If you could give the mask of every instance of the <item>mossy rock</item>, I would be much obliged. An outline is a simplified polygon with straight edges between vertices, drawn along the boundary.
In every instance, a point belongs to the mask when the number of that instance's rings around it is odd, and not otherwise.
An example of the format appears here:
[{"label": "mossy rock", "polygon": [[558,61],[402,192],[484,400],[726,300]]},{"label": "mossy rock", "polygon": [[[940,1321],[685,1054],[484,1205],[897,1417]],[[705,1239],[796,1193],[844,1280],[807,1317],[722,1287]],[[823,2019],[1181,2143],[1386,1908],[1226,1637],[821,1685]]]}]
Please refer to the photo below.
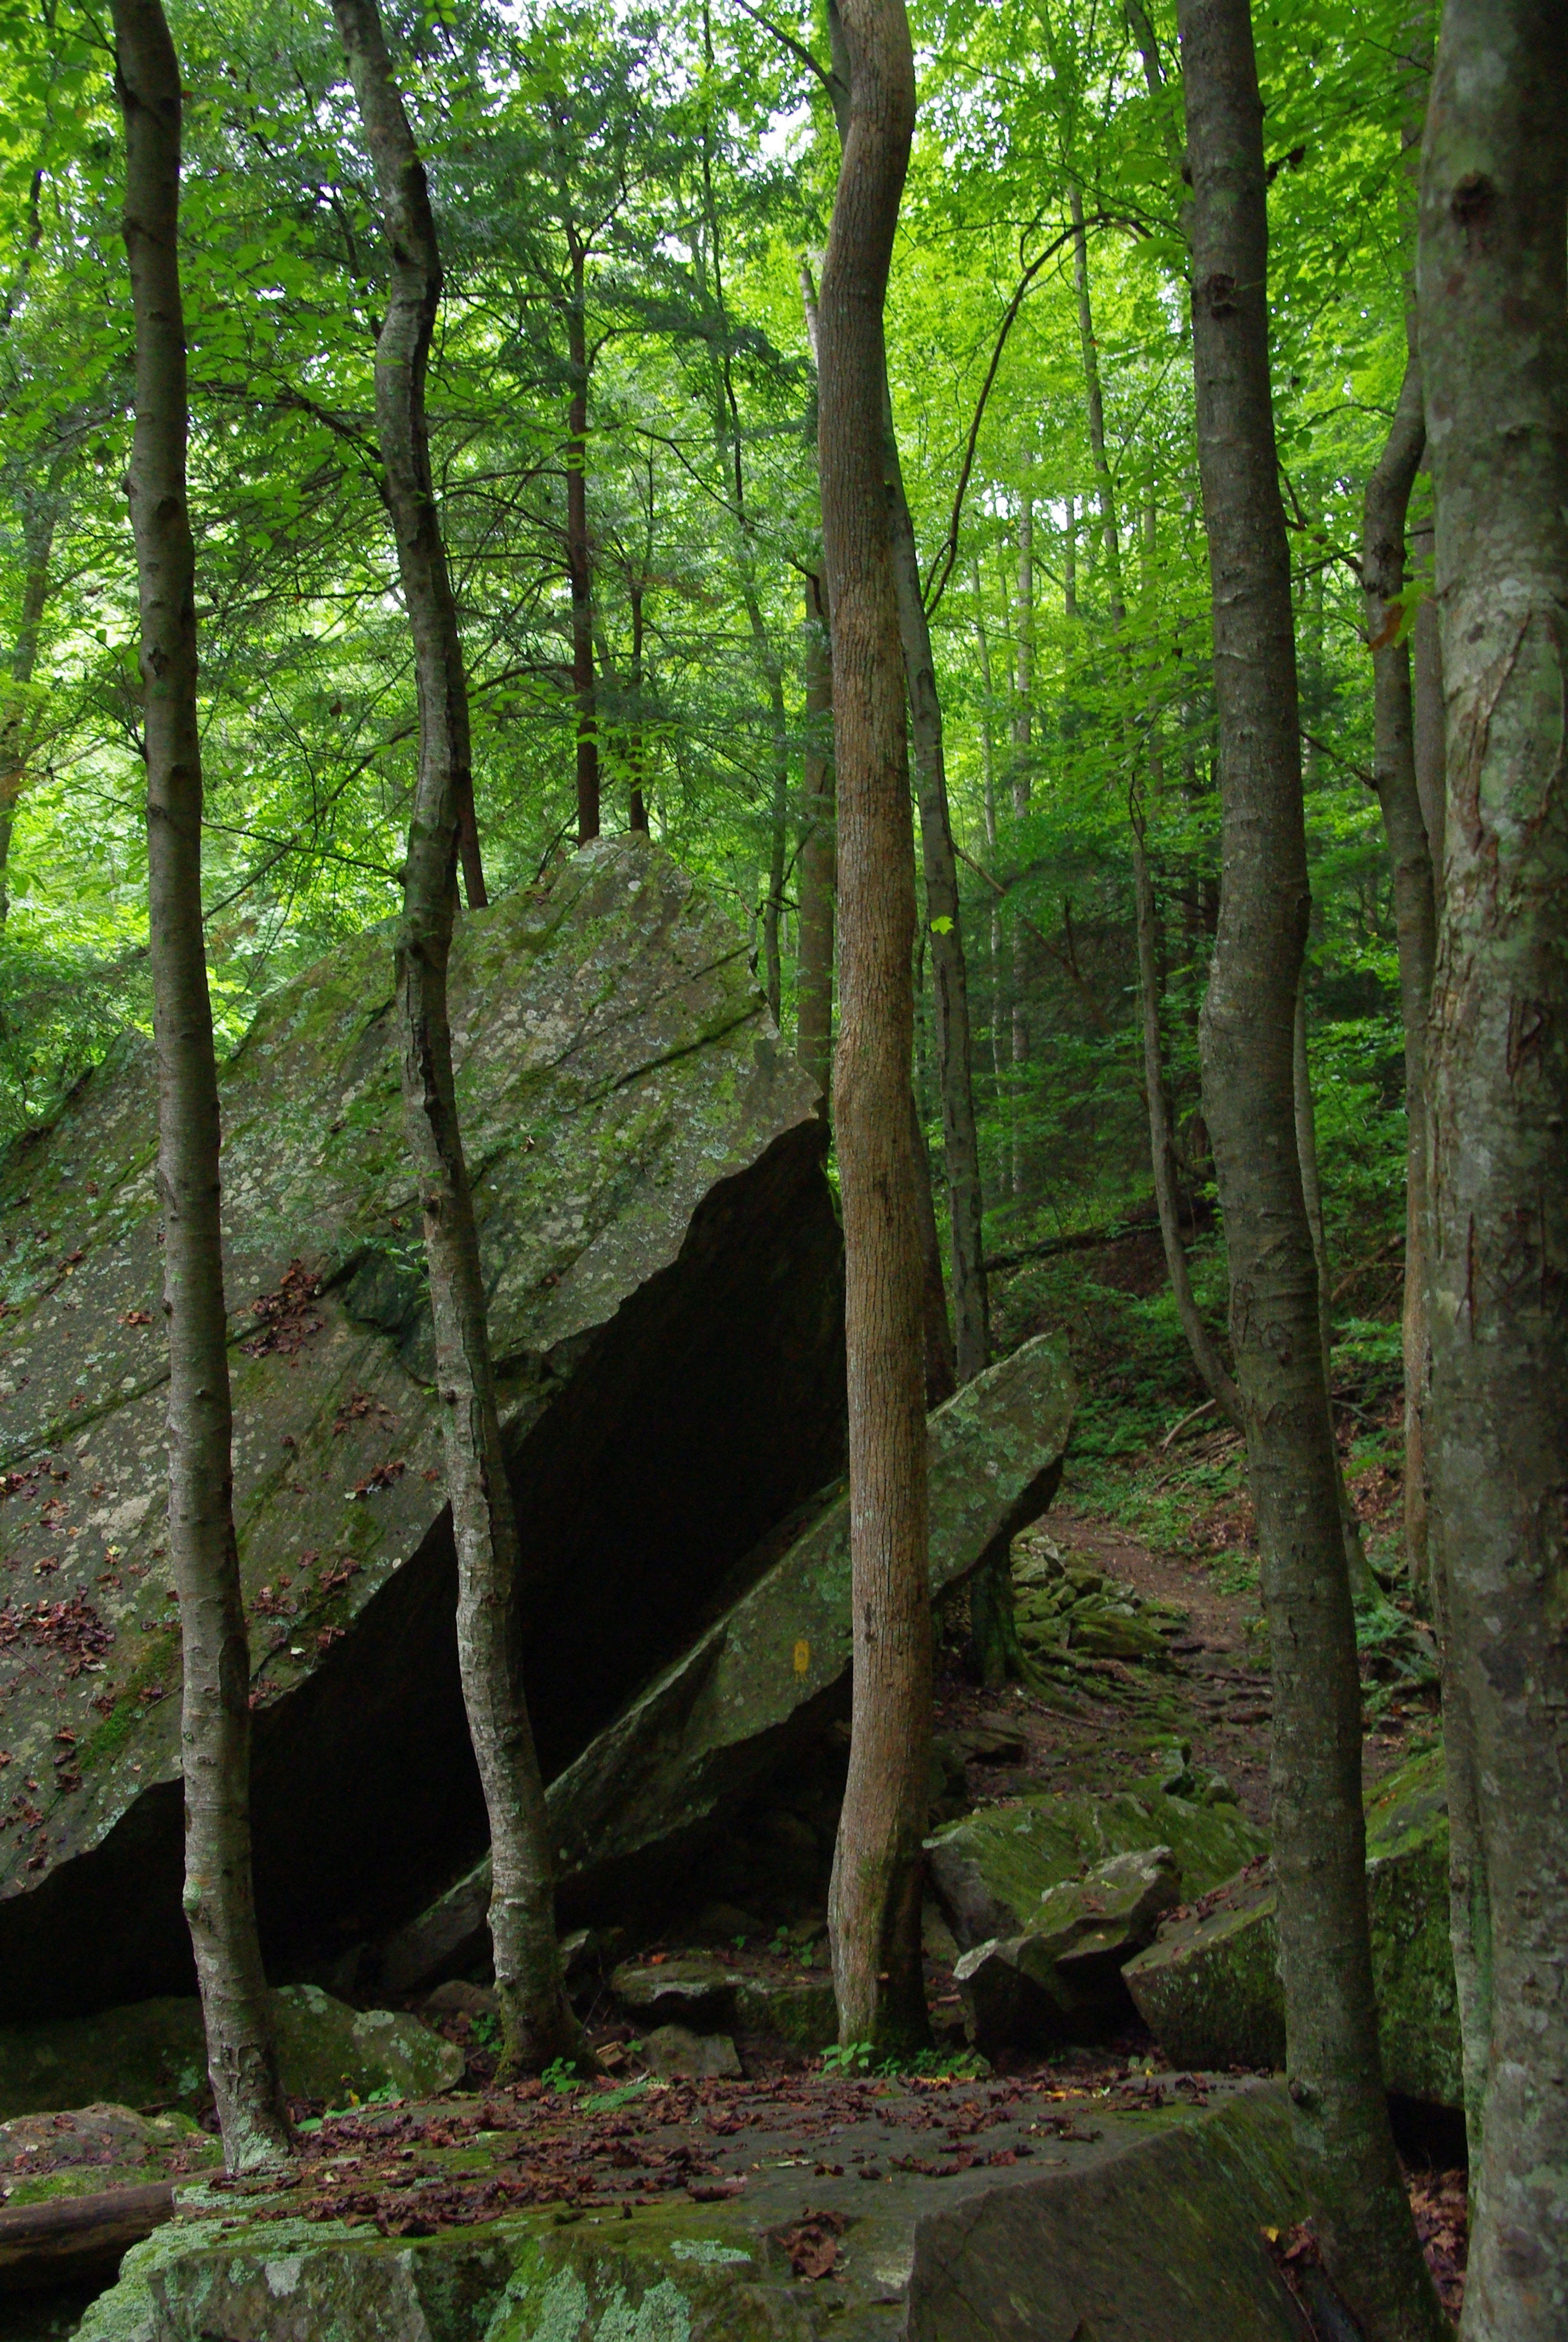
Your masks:
[{"label": "mossy rock", "polygon": [[1265,1850],[1267,1840],[1235,1807],[1204,1807],[1152,1788],[1103,1797],[1041,1795],[1009,1800],[950,1825],[927,1840],[932,1880],[960,1946],[967,1949],[988,1939],[1031,1934],[1053,1890],[1114,1856],[1169,1847],[1181,1872],[1183,1895],[1190,1898],[1206,1893]]},{"label": "mossy rock", "polygon": [[810,2055],[833,2046],[838,2039],[836,2003],[832,1977],[825,1973],[804,1977],[749,1976],[736,1993],[736,2020],[744,2031],[776,2039],[798,2053]]},{"label": "mossy rock", "polygon": [[0,2163],[5,2207],[11,2210],[123,2187],[137,2187],[222,2166],[220,2140],[203,2130],[189,2115],[171,2110],[149,2117],[121,2104],[96,2102],[75,2108],[16,2117],[0,2124]]},{"label": "mossy rock", "polygon": [[1300,2322],[1271,2263],[1260,2231],[1289,2225],[1305,2213],[1283,2091],[1253,2087],[1202,2110],[1173,2109],[1140,2119],[1111,2116],[1053,2142],[1049,2160],[1035,2158],[1023,2120],[995,2109],[985,2139],[1012,2142],[1008,2162],[934,2174],[915,2155],[871,2187],[826,2165],[807,2179],[793,2157],[747,2167],[744,2186],[723,2201],[664,2200],[554,2214],[546,2208],[432,2233],[378,2235],[372,2224],[302,2218],[288,2198],[255,2202],[185,2190],[179,2218],[127,2255],[118,2285],[87,2313],[78,2342],[864,2342],[897,2334],[915,2342],[982,2342],[996,2335],[1090,2336],[1102,2342],[1296,2342]]},{"label": "mossy rock", "polygon": [[[1461,2040],[1449,1931],[1448,1830],[1443,1752],[1440,1747],[1413,1760],[1378,1786],[1367,1805],[1367,1885],[1383,2078],[1391,2092],[1456,2110],[1463,2107]],[[1197,2067],[1279,2068],[1285,2060],[1285,2034],[1274,1893],[1256,1879],[1229,1887],[1207,1916],[1166,1923],[1154,1943],[1122,1971],[1139,2011],[1174,2063]]]},{"label": "mossy rock", "polygon": [[[0,2032],[0,2114],[8,2117],[78,2106],[108,2097],[128,2107],[198,2108],[210,2099],[201,2005],[193,1999],[164,1997],[95,2016]],[[410,2015],[385,2010],[355,2011],[315,1987],[286,1987],[273,1997],[283,2088],[290,2097],[340,2103],[378,2095],[422,2098],[456,2085],[464,2070],[464,2053]]]},{"label": "mossy rock", "polygon": [[[837,1477],[844,1453],[841,1247],[814,1086],[783,1048],[733,920],[671,857],[644,839],[604,838],[566,859],[544,881],[458,923],[451,976],[455,1079],[480,1228],[492,1341],[533,1605],[524,1681],[545,1777],[561,1769],[694,1634],[734,1566],[779,1519]],[[485,1813],[464,1715],[454,1621],[455,1585],[419,1214],[402,1134],[390,926],[358,935],[268,997],[220,1077],[236,1528],[251,1640],[255,1898],[270,1970],[329,1978],[346,1949],[416,1913],[485,1847]],[[0,1842],[0,2022],[25,2023],[195,1989],[181,1897],[180,1635],[166,1554],[166,1356],[155,1180],[155,1071],[150,1044],[132,1036],[0,1161],[0,1556],[8,1594]]]}]

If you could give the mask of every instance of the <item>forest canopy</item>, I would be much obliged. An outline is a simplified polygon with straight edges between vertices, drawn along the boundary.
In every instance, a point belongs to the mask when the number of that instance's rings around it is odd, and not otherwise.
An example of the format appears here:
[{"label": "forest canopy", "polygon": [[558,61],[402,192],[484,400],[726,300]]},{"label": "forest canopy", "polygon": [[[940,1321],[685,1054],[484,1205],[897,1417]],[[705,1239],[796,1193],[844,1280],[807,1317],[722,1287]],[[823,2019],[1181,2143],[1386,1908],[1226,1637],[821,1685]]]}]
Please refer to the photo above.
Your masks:
[{"label": "forest canopy", "polygon": [[[748,929],[786,1037],[795,1024],[804,776],[824,725],[808,708],[806,590],[821,568],[809,294],[825,236],[838,162],[822,25],[789,9],[455,5],[387,18],[434,201],[446,279],[428,387],[434,466],[471,677],[477,818],[491,892],[530,883],[576,834],[569,475],[584,478],[603,826],[624,829],[639,792],[654,834],[719,890]],[[1173,15],[963,3],[912,11],[921,102],[886,311],[892,401],[934,638],[970,975],[987,1250],[996,1256],[1137,1208],[1149,1192],[1138,1033],[1130,811],[1146,822],[1177,1146],[1197,1106],[1196,1024],[1218,895],[1207,575],[1196,469]],[[412,656],[378,481],[371,375],[386,269],[367,160],[330,13],[268,1],[170,10],[187,95],[181,255],[191,360],[191,492],[198,549],[207,950],[221,1045],[238,1039],[261,996],[343,936],[394,914],[418,736]],[[131,315],[118,230],[123,181],[106,22],[54,1],[5,11],[0,559],[5,652],[0,1132],[41,1117],[126,1022],[150,1026],[135,578],[124,490],[131,426]],[[1297,613],[1313,903],[1308,1018],[1333,1254],[1353,1269],[1395,1239],[1402,1210],[1403,1078],[1391,881],[1371,781],[1372,706],[1357,551],[1362,485],[1389,426],[1404,360],[1403,7],[1320,5],[1255,15],[1269,174],[1273,386]],[[931,1145],[941,1143],[925,946],[918,965],[917,1087]],[[1084,316],[1098,362],[1103,435],[1086,395]]]}]

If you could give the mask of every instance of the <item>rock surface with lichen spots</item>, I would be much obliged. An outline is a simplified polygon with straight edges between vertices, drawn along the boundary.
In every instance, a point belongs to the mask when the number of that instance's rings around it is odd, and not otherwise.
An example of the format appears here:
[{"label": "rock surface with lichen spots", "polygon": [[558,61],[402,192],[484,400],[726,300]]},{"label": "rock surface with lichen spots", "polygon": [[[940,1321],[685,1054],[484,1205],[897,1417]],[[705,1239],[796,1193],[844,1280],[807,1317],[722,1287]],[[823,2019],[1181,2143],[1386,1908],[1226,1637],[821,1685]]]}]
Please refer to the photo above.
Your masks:
[{"label": "rock surface with lichen spots", "polygon": [[[843,1468],[842,1256],[811,1085],[778,1045],[740,935],[685,872],[645,840],[613,839],[571,856],[544,884],[460,922],[453,962],[454,1053],[533,1608],[527,1687],[546,1771],[556,1771],[688,1637],[687,1622],[770,1525]],[[235,1508],[252,1643],[257,1898],[274,1974],[328,1976],[338,1947],[420,1906],[486,1834],[456,1677],[454,1586],[419,1216],[402,1144],[389,929],[363,934],[266,1000],[222,1076],[226,1271],[235,1417]],[[75,2013],[192,1986],[180,1895],[179,1636],[164,1533],[165,1392],[151,1049],[133,1037],[0,1163],[0,2018]]]}]

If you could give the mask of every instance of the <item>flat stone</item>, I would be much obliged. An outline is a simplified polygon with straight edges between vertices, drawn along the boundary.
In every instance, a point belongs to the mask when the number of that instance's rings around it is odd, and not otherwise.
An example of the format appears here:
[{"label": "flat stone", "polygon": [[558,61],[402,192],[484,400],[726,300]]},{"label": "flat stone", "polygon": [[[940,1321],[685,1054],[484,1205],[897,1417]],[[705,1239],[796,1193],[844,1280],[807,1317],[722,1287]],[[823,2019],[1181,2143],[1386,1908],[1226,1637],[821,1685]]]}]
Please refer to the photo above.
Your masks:
[{"label": "flat stone", "polygon": [[[130,2107],[197,2109],[210,2100],[201,2006],[195,1999],[161,1998],[86,2017],[0,2031],[0,2115],[14,2117],[78,2105],[105,2089]],[[457,2084],[465,2067],[463,2053],[414,2017],[387,2010],[355,2011],[313,1986],[285,1988],[273,1997],[281,2075],[287,2096],[337,2104],[377,2095],[424,2097]]]},{"label": "flat stone", "polygon": [[1207,1808],[1151,1788],[1104,1797],[1042,1795],[999,1803],[944,1828],[928,1839],[931,1879],[961,1947],[1036,1932],[1047,1896],[1113,1857],[1168,1847],[1179,1868],[1184,1892],[1190,1898],[1206,1893],[1265,1849],[1267,1841],[1236,1808]]},{"label": "flat stone", "polygon": [[[456,1083],[478,1214],[494,1354],[532,1597],[524,1678],[543,1764],[557,1773],[692,1636],[739,1561],[844,1465],[841,1253],[813,1086],[779,1045],[739,931],[685,871],[646,839],[600,839],[528,888],[459,923],[451,982]],[[453,1559],[418,1212],[402,1133],[389,926],[360,935],[268,998],[221,1076],[236,1523],[253,1653],[255,1877],[265,1950],[275,1973],[332,1977],[345,1950],[417,1913],[484,1849],[485,1820],[457,1678]],[[0,1162],[0,2022],[68,2015],[195,1988],[181,1901],[180,1635],[165,1556],[165,1381],[152,1048],[133,1036]]]},{"label": "flat stone", "polygon": [[[676,1662],[655,1677],[547,1789],[562,1909],[574,1916],[623,1913],[630,1897],[664,1891],[727,1814],[848,1706],[851,1642],[848,1497],[838,1497],[757,1574],[743,1566],[744,1589]],[[1054,1342],[1040,1336],[969,1384],[929,1418],[930,1569],[934,1595],[960,1581],[1045,1508],[1055,1487],[1074,1405],[1074,1383]],[[378,1971],[384,1989],[400,1994],[484,1954],[491,1877],[488,1857],[382,1948]],[[1172,1834],[1151,1828],[1149,1843]]]},{"label": "flat stone", "polygon": [[656,2027],[642,2042],[642,2057],[652,2073],[665,2079],[689,2079],[739,2078],[742,2069],[734,2041],[724,2035],[700,2035],[678,2023],[668,2023]]},{"label": "flat stone", "polygon": [[620,2009],[632,2019],[650,2025],[713,2023],[733,2017],[737,1989],[744,1980],[742,1976],[699,1952],[664,1959],[656,1965],[627,1961],[615,1969],[611,1978],[611,1991]]},{"label": "flat stone", "polygon": [[[1457,2110],[1463,2107],[1462,2056],[1449,1929],[1447,1808],[1442,1750],[1436,1749],[1403,1767],[1377,1788],[1367,1806],[1368,1896],[1384,2082],[1392,2092]],[[1227,1886],[1203,1914],[1165,1923],[1154,1945],[1129,1962],[1123,1974],[1134,2002],[1167,2056],[1177,2065],[1279,2068],[1285,2047],[1275,1897],[1266,1880],[1254,1877]]]},{"label": "flat stone", "polygon": [[[427,2234],[378,2235],[372,2225],[304,2218],[287,2197],[259,2204],[185,2190],[179,2217],[128,2255],[119,2284],[87,2313],[77,2342],[191,2342],[218,2333],[228,2342],[316,2342],[374,2336],[381,2342],[743,2342],[904,2335],[920,2342],[1068,2342],[1073,2336],[1113,2342],[1299,2342],[1301,2324],[1270,2261],[1261,2230],[1289,2226],[1305,2212],[1282,2088],[1218,2083],[1208,2108],[1041,2123],[1044,2100],[1014,2112],[990,2107],[982,2087],[919,2097],[882,2095],[833,2122],[833,2151],[813,2174],[782,2132],[772,2148],[751,2132],[728,2141],[696,2123],[691,2136],[725,2167],[699,2201],[684,2193],[567,2213],[544,2208]],[[931,2113],[989,2113],[983,2157],[944,2158],[929,2131]],[[851,2155],[875,2147],[879,2185],[862,2185]]]}]

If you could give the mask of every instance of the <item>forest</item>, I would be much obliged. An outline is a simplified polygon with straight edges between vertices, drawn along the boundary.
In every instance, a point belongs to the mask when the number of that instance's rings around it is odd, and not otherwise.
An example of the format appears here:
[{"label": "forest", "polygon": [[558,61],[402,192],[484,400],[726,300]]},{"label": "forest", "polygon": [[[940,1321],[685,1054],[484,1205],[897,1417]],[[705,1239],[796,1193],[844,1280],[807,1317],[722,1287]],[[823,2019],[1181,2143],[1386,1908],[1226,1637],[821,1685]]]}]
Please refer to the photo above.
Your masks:
[{"label": "forest", "polygon": [[1568,2331],[1568,1577],[1562,1458],[1568,1436],[1568,6],[1548,0],[0,0],[0,2342],[848,2336],[1552,2342]]}]

